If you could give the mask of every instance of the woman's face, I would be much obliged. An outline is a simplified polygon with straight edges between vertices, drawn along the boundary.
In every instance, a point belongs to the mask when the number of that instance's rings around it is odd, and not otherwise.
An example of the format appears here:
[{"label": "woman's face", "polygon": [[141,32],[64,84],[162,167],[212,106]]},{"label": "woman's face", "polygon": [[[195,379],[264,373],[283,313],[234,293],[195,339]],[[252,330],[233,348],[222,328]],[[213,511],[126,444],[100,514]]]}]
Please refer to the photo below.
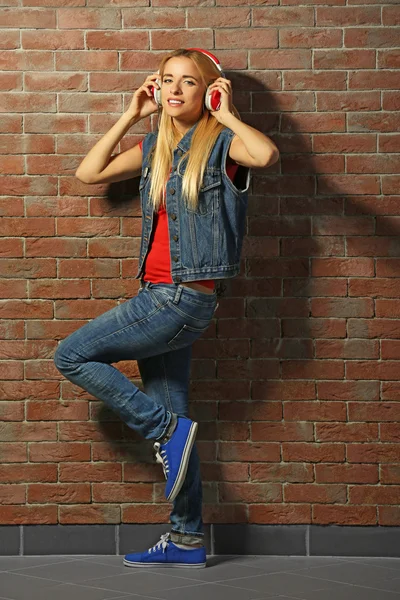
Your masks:
[{"label": "woman's face", "polygon": [[[164,74],[161,85],[161,93],[163,109],[178,122],[190,124],[196,122],[200,117],[203,111],[205,87],[201,80],[199,72],[194,62],[190,59],[186,57],[175,57],[168,60],[164,69]],[[168,98],[175,98],[183,103],[173,105],[168,102]]]}]

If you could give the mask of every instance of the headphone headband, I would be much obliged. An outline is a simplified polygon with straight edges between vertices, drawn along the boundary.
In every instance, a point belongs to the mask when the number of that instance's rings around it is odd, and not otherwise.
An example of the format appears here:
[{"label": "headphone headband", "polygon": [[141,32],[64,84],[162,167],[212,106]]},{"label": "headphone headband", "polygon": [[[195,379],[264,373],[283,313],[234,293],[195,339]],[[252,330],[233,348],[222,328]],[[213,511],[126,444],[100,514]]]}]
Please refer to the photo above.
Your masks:
[{"label": "headphone headband", "polygon": [[220,72],[221,72],[222,76],[224,76],[224,74],[221,67],[220,62],[217,57],[210,52],[200,48],[187,48],[187,50],[195,50],[200,52],[204,54],[210,58],[217,67]]}]

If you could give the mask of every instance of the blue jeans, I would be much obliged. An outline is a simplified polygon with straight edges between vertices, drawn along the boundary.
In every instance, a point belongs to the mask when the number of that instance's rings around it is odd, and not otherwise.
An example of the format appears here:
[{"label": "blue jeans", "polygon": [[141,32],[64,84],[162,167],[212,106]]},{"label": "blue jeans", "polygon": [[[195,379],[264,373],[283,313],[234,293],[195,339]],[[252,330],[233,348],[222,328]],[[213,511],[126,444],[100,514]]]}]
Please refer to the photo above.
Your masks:
[{"label": "blue jeans", "polygon": [[[58,370],[69,380],[103,401],[130,427],[146,439],[161,440],[166,433],[173,415],[188,417],[188,395],[192,344],[208,327],[217,306],[216,292],[210,294],[179,284],[171,283],[155,284],[141,280],[138,294],[87,323],[60,342],[54,357],[54,362]],[[170,518],[172,524],[171,535],[174,542],[198,544],[203,536],[202,507],[202,487],[198,451],[195,443],[192,450],[184,483],[174,502]],[[110,363],[136,359],[143,384],[144,393]]]}]

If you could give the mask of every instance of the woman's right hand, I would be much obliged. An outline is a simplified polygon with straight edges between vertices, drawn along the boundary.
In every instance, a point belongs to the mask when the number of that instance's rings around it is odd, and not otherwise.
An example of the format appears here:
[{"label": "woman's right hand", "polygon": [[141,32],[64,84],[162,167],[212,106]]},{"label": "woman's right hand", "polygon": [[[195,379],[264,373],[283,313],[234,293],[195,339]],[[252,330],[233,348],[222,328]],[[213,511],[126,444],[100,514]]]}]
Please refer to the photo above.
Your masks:
[{"label": "woman's right hand", "polygon": [[127,111],[130,114],[134,117],[140,119],[147,117],[158,110],[158,106],[150,90],[151,86],[158,88],[161,86],[156,82],[157,78],[160,82],[160,73],[155,73],[147,77],[145,81],[134,93],[132,101]]}]

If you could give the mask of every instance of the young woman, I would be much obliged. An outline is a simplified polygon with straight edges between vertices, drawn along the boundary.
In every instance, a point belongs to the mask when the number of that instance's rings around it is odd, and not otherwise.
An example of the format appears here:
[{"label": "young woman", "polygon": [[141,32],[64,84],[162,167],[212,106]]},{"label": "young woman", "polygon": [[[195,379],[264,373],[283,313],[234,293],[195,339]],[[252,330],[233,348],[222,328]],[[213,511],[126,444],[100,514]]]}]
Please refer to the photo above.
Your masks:
[{"label": "young woman", "polygon": [[[203,543],[202,490],[198,453],[195,442],[197,424],[188,417],[188,395],[192,344],[207,329],[218,305],[214,280],[238,275],[244,228],[251,167],[264,167],[278,161],[279,152],[274,143],[259,131],[243,123],[232,101],[231,82],[224,77],[217,58],[209,52],[199,49],[180,49],[170,53],[161,61],[158,72],[149,76],[135,92],[130,106],[117,122],[88,153],[76,172],[77,178],[88,184],[114,182],[140,176],[139,188],[142,208],[142,233],[137,278],[141,282],[137,295],[89,322],[62,341],[57,349],[54,360],[57,368],[66,378],[105,402],[133,429],[146,439],[153,439],[157,461],[161,462],[166,480],[165,497],[173,503],[171,515],[171,533],[164,534],[156,545],[142,553],[126,555],[123,563],[128,566],[159,565],[189,567],[206,567],[206,551]],[[115,147],[131,126],[159,109],[158,131],[147,134],[141,143],[124,152],[111,156]],[[136,359],[143,384],[143,392],[110,363]]]}]

